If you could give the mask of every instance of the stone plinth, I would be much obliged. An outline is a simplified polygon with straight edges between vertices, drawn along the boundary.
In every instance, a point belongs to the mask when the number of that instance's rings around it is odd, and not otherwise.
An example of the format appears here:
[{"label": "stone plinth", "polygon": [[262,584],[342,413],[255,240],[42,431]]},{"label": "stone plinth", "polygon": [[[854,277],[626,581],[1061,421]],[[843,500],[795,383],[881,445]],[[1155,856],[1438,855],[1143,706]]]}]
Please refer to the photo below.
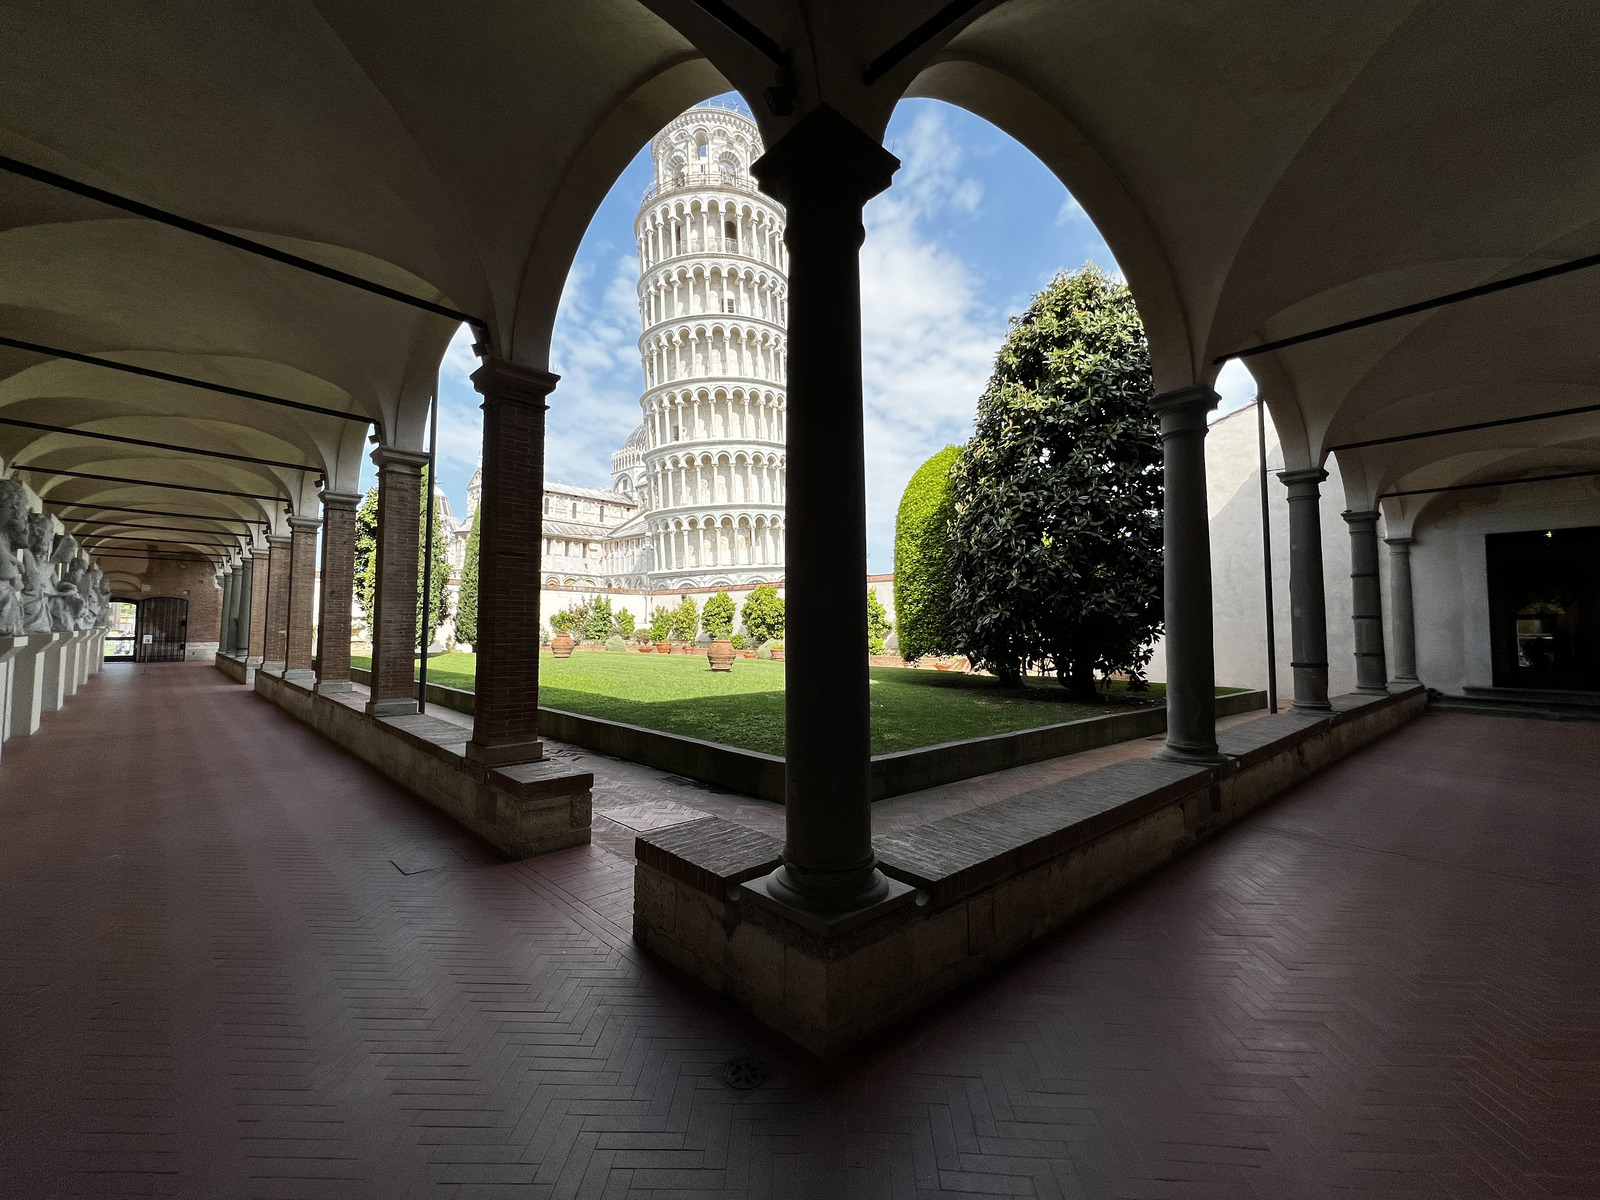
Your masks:
[{"label": "stone plinth", "polygon": [[895,890],[884,904],[832,924],[772,902],[762,889],[783,848],[776,839],[713,817],[638,836],[636,841],[635,940],[815,1053],[828,1054],[893,1024],[966,980],[971,979],[1284,790],[1422,712],[1427,694],[1418,687],[1390,697],[1340,696],[1329,714],[1290,712],[1221,733],[1222,766],[1154,760],[1124,762],[873,841],[874,849]]},{"label": "stone plinth", "polygon": [[62,635],[53,632],[20,637],[0,639],[0,646],[7,647],[10,658],[9,696],[6,729],[6,737],[30,736],[38,730],[42,713],[45,682],[45,654]]}]

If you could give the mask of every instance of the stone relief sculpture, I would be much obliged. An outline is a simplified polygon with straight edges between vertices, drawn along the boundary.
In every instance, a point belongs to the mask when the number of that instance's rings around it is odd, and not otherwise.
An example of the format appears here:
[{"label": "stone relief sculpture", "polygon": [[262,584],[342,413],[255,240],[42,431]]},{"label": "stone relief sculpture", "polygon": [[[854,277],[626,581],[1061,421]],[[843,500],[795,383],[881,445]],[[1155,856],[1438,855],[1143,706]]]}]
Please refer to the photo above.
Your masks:
[{"label": "stone relief sculpture", "polygon": [[11,637],[22,636],[27,632],[23,601],[24,575],[20,556],[29,544],[28,512],[26,495],[21,485],[13,479],[0,479],[0,636]]},{"label": "stone relief sculpture", "polygon": [[98,627],[102,618],[102,599],[96,586],[93,576],[97,571],[87,553],[76,546],[74,539],[67,537],[62,539],[62,543],[72,543],[75,552],[66,564],[61,585],[62,589],[70,587],[79,599],[80,605],[72,628],[87,631]]},{"label": "stone relief sculpture", "polygon": [[[59,566],[63,569],[63,575],[51,581],[53,587],[48,603],[51,630],[61,632],[71,632],[80,628],[79,621],[85,602],[71,574],[72,566],[80,552],[76,541],[70,534],[54,538],[54,547],[50,550],[46,570],[48,574],[50,567]],[[49,525],[49,518],[45,516],[44,521]]]}]

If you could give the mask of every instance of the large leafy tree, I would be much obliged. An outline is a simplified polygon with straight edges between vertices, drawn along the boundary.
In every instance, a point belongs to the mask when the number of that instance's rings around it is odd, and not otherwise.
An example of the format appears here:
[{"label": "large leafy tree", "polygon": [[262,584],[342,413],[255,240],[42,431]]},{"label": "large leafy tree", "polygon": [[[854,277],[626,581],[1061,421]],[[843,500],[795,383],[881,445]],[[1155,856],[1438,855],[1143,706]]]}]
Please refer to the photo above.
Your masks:
[{"label": "large leafy tree", "polygon": [[1142,674],[1161,623],[1161,457],[1157,423],[1150,405],[1152,389],[1148,345],[1129,290],[1092,266],[1058,276],[1013,323],[979,407],[975,432],[952,472],[953,622],[957,651],[1011,679],[1031,664],[1048,664],[1074,695],[1093,695],[1096,671]]},{"label": "large leafy tree", "polygon": [[758,644],[783,637],[785,618],[785,608],[783,599],[772,585],[762,583],[754,589],[745,600],[740,613],[746,634]]},{"label": "large leafy tree", "polygon": [[[357,515],[354,562],[356,595],[368,627],[372,629],[377,567],[377,521],[379,488],[375,485],[366,494]],[[439,627],[449,616],[448,584],[450,569],[437,506],[433,521],[434,553],[431,586],[423,587],[424,541],[419,535],[417,553],[417,575],[419,586],[416,615],[416,635],[420,644],[424,594],[429,600],[430,632],[436,634]],[[426,528],[429,479],[424,469],[420,499],[419,529]]]},{"label": "large leafy tree", "polygon": [[474,511],[466,547],[457,604],[455,624],[457,641],[475,645],[478,639],[476,622],[478,599],[480,509]]},{"label": "large leafy tree", "polygon": [[908,662],[929,654],[950,654],[955,650],[950,618],[951,594],[953,583],[949,529],[954,513],[950,474],[962,451],[959,446],[948,446],[927,460],[913,475],[903,493],[897,514],[894,559],[894,600],[898,632],[898,651]]},{"label": "large leafy tree", "polygon": [[714,639],[727,638],[731,636],[736,614],[736,606],[730,594],[724,590],[708,599],[701,614],[701,619],[706,632]]}]

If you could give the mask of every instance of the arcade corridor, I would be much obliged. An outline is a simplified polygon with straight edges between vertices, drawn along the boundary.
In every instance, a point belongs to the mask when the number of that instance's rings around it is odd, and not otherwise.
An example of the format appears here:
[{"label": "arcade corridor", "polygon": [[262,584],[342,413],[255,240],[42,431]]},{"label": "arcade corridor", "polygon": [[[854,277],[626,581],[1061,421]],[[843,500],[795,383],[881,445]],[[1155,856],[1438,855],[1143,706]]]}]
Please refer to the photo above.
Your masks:
[{"label": "arcade corridor", "polygon": [[[608,1196],[1580,1196],[1600,1177],[1600,943],[1592,864],[1600,854],[1600,744],[1591,725],[1427,715],[1294,792],[892,1036],[825,1068],[641,954],[629,939],[632,873],[624,827],[597,816],[595,844],[509,865],[426,805],[206,665],[110,665],[0,764],[0,1002],[0,1173],[7,1196],[365,1197]],[[691,807],[704,792],[594,758],[597,812],[648,792]],[[768,1067],[765,1083],[741,1092],[716,1077],[722,1063],[751,1052]]]}]

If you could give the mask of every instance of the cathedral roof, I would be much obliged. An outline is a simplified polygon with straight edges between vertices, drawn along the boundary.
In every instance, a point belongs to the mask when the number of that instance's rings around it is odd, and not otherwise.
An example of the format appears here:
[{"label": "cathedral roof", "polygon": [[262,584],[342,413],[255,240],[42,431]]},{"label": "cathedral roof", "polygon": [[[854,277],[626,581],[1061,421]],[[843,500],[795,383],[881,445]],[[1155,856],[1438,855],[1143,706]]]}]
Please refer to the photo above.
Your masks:
[{"label": "cathedral roof", "polygon": [[635,427],[626,440],[623,446],[623,450],[636,449],[642,450],[646,448],[645,425],[642,423]]},{"label": "cathedral roof", "polygon": [[638,499],[630,494],[604,489],[589,488],[557,482],[547,481],[544,486],[545,493],[589,499],[622,506],[637,506]]}]

